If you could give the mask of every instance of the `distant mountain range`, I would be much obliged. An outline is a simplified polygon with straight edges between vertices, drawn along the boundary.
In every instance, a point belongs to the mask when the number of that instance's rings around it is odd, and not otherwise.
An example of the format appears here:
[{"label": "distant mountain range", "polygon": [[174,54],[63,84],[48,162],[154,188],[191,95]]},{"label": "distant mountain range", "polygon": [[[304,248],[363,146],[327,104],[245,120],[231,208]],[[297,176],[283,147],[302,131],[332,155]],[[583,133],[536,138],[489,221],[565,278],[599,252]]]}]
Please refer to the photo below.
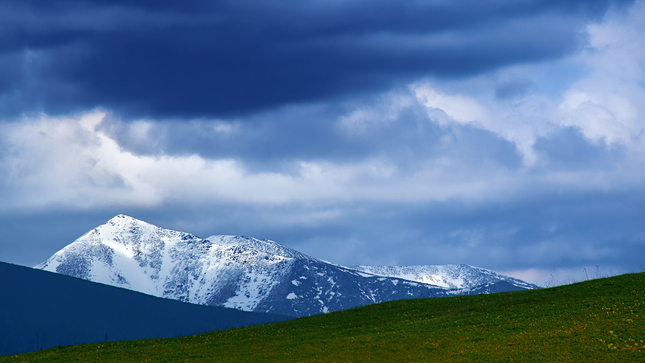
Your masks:
[{"label": "distant mountain range", "polygon": [[147,294],[197,304],[235,308],[247,311],[281,314],[296,317],[335,311],[368,304],[406,298],[436,297],[533,289],[538,286],[488,270],[465,265],[412,266],[406,267],[384,266],[364,266],[346,267],[327,262],[304,254],[271,241],[239,236],[216,235],[203,239],[189,233],[164,229],[125,215],[118,215],[65,247],[36,268],[137,291]]},{"label": "distant mountain range", "polygon": [[255,313],[220,307],[194,305],[156,297],[124,289],[21,266],[0,262],[0,356],[27,352],[59,346],[125,340],[177,337],[237,327],[287,320],[289,317],[271,314]]},{"label": "distant mountain range", "polygon": [[430,265],[408,266],[367,266],[361,265],[351,267],[352,269],[376,275],[390,277],[395,277],[451,289],[456,289],[473,292],[487,285],[505,283],[519,288],[530,289],[539,288],[536,285],[489,270],[462,264],[457,265],[451,264],[446,265]]}]

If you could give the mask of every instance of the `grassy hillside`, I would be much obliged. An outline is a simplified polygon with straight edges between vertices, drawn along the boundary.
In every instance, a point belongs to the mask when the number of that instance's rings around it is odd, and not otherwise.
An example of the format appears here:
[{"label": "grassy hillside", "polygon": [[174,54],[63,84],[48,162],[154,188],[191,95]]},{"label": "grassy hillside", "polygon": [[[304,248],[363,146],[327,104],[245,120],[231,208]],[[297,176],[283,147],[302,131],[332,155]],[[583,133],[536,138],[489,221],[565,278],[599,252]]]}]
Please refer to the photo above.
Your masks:
[{"label": "grassy hillside", "polygon": [[242,361],[265,362],[305,361],[336,362],[432,361],[443,362],[645,362],[645,273],[623,275],[541,290],[461,297],[397,301],[278,323],[230,330],[182,338],[133,341],[65,347],[16,356],[0,357],[0,362],[67,362],[71,361],[122,362],[238,362]]}]

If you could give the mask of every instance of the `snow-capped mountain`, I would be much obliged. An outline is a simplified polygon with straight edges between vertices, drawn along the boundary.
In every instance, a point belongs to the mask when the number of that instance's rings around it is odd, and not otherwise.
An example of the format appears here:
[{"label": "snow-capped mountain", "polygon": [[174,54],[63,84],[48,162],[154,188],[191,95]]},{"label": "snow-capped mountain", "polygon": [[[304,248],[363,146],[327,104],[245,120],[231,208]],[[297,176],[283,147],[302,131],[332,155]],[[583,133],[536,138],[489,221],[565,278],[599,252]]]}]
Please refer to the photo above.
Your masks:
[{"label": "snow-capped mountain", "polygon": [[118,215],[105,224],[94,229],[56,253],[37,268],[138,291],[152,295],[193,303],[237,308],[248,311],[268,312],[293,316],[303,316],[345,309],[377,302],[418,297],[438,297],[477,292],[492,292],[524,289],[538,287],[524,282],[506,277],[511,283],[500,284],[499,275],[487,270],[495,279],[468,280],[471,275],[451,275],[437,281],[471,280],[476,282],[461,282],[467,288],[454,288],[449,285],[434,284],[409,278],[406,270],[371,270],[367,265],[356,269],[337,265],[311,257],[272,241],[238,236],[213,236],[203,239],[188,233],[164,229],[125,215]]},{"label": "snow-capped mountain", "polygon": [[463,264],[456,265],[452,264],[446,265],[429,265],[407,266],[368,266],[360,265],[351,267],[352,269],[381,276],[394,277],[452,289],[473,289],[486,284],[503,281],[515,286],[533,290],[536,286],[518,279],[497,273],[493,271]]}]

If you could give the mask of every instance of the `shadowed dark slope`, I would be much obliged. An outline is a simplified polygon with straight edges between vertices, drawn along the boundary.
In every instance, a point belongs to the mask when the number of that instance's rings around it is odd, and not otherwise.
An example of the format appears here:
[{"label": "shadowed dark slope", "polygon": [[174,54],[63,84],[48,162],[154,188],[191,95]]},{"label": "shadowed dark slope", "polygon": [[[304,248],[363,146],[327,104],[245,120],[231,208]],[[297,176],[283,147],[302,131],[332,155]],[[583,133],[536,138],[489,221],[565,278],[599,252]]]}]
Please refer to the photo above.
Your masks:
[{"label": "shadowed dark slope", "polygon": [[63,275],[0,262],[0,355],[21,353],[63,345],[71,345],[94,342],[182,336],[236,327],[279,321],[289,319],[279,315],[245,312],[233,309],[197,305],[159,298],[128,290],[91,282]]}]

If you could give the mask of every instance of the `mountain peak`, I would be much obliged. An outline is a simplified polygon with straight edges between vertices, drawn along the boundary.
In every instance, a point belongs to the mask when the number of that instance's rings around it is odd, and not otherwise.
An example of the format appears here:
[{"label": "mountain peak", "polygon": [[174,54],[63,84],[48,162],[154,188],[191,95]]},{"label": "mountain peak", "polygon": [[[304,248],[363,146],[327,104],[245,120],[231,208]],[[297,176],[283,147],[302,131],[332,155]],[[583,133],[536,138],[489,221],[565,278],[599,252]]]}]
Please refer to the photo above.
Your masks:
[{"label": "mountain peak", "polygon": [[107,221],[106,224],[116,225],[131,224],[151,225],[150,223],[143,221],[127,215],[123,214],[119,214]]}]

